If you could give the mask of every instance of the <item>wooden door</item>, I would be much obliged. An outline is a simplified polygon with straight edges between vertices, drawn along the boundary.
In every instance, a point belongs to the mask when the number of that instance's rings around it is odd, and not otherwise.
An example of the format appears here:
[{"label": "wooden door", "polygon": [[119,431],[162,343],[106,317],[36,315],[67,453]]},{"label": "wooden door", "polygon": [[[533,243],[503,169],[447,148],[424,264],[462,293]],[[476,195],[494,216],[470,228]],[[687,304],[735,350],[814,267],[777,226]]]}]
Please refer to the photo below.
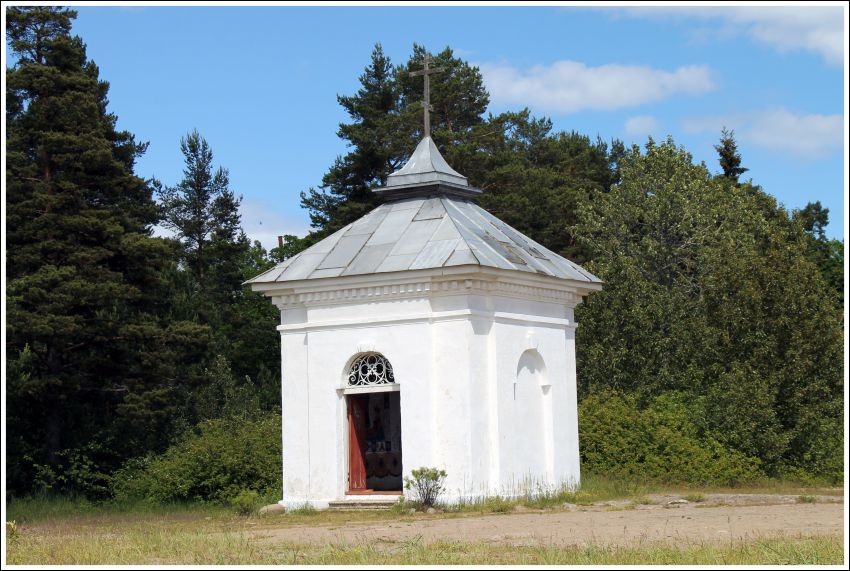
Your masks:
[{"label": "wooden door", "polygon": [[349,491],[365,490],[367,486],[367,479],[365,462],[367,421],[366,416],[366,399],[369,395],[347,395],[347,401],[349,428]]}]

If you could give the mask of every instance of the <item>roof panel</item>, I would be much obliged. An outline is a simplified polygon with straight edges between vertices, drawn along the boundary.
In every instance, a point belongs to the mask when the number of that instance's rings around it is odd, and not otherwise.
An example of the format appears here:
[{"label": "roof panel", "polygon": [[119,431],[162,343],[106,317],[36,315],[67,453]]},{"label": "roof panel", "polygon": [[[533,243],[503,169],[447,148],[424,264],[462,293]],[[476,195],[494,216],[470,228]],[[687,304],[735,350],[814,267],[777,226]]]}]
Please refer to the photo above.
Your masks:
[{"label": "roof panel", "polygon": [[384,261],[377,268],[376,273],[398,271],[406,270],[409,269],[411,263],[414,261],[418,254],[413,254],[391,255],[386,257]]},{"label": "roof panel", "polygon": [[460,239],[461,236],[450,216],[445,215],[442,219],[437,229],[432,236],[431,240],[435,241],[439,240]]},{"label": "roof panel", "polygon": [[460,243],[459,239],[452,240],[430,241],[421,251],[410,267],[410,269],[421,269],[437,267],[441,267]]},{"label": "roof panel", "polygon": [[365,246],[349,264],[342,273],[342,275],[365,274],[374,272],[387,256],[394,245],[390,243],[373,246]]},{"label": "roof panel", "polygon": [[341,267],[344,268],[350,263],[361,249],[369,238],[371,234],[363,234],[365,235],[343,236],[316,269],[324,269]]},{"label": "roof panel", "polygon": [[428,242],[440,224],[441,219],[428,219],[419,221],[412,221],[408,226],[395,244],[391,254],[394,255],[416,253],[420,252]]},{"label": "roof panel", "polygon": [[391,203],[387,203],[391,211],[405,210],[410,209],[420,209],[423,204],[425,200],[424,198],[410,198],[402,200],[396,201]]},{"label": "roof panel", "polygon": [[312,254],[303,251],[294,262],[285,269],[275,281],[280,282],[307,278],[316,268],[316,267],[327,254],[323,253]]},{"label": "roof panel", "polygon": [[372,234],[386,216],[390,210],[387,205],[382,205],[359,219],[351,225],[345,235],[349,236],[365,234]]},{"label": "roof panel", "polygon": [[441,219],[446,215],[446,211],[442,204],[440,198],[434,197],[435,198],[430,198],[425,201],[414,218],[414,221],[433,219],[436,218]]},{"label": "roof panel", "polygon": [[315,270],[307,277],[310,279],[315,279],[329,277],[337,277],[343,272],[344,268],[330,268],[326,269]]},{"label": "roof panel", "polygon": [[471,250],[467,249],[455,250],[444,264],[444,266],[451,266],[473,264],[479,265],[479,262]]},{"label": "roof panel", "polygon": [[368,240],[368,245],[372,246],[390,243],[396,243],[407,228],[416,212],[416,209],[404,209],[400,210],[391,210]]}]

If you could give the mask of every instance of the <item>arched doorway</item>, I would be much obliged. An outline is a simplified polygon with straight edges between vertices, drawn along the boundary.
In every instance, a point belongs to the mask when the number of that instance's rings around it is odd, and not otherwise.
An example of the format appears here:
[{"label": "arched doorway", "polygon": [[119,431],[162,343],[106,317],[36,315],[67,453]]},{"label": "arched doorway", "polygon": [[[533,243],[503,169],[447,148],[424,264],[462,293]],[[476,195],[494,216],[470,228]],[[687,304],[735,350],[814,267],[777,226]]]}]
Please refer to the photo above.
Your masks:
[{"label": "arched doorway", "polygon": [[402,492],[402,464],[400,394],[390,362],[380,353],[364,353],[355,358],[348,371],[346,393],[349,462],[348,479],[348,493],[361,494]]}]

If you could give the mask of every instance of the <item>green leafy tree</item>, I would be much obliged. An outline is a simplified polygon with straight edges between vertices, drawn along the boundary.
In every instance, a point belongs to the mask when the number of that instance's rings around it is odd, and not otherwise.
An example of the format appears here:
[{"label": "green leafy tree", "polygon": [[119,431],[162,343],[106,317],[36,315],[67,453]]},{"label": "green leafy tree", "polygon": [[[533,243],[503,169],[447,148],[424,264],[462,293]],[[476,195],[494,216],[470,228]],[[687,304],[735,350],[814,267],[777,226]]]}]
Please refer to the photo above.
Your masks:
[{"label": "green leafy tree", "polygon": [[822,275],[835,295],[838,305],[843,308],[844,300],[844,245],[843,241],[826,238],[825,228],[829,223],[829,209],[823,207],[819,200],[813,203],[809,203],[802,209],[793,211],[793,219],[800,223],[807,236],[812,259],[818,266]]},{"label": "green leafy tree", "polygon": [[249,377],[242,382],[236,379],[226,358],[221,355],[217,355],[206,372],[210,381],[197,392],[197,406],[199,420],[208,420],[218,418],[236,418],[247,419],[258,415],[261,409],[258,393]]},{"label": "green leafy tree", "polygon": [[[176,186],[167,186],[157,183],[157,191],[164,216],[163,225],[174,233],[180,245],[182,266],[186,275],[176,277],[183,290],[185,315],[209,326],[213,332],[210,356],[219,354],[247,388],[258,386],[263,393],[263,405],[268,409],[279,404],[279,386],[278,337],[275,327],[279,318],[276,308],[260,295],[242,286],[244,281],[266,269],[269,264],[265,250],[256,242],[251,244],[242,228],[239,207],[241,200],[230,188],[228,170],[214,165],[214,155],[206,140],[195,129],[180,140],[185,164],[182,180]],[[197,391],[208,391],[204,384],[211,382],[210,376],[203,376]],[[210,417],[208,412],[201,412],[202,416]],[[210,367],[221,368],[213,362]]]},{"label": "green leafy tree", "polygon": [[27,492],[39,473],[46,486],[95,493],[103,487],[95,483],[128,456],[163,444],[170,429],[178,396],[208,332],[194,324],[165,319],[170,310],[167,275],[175,253],[167,241],[150,236],[158,215],[149,184],[133,174],[134,162],[146,149],[130,133],[116,129],[117,116],[107,112],[108,84],[100,79],[97,66],[87,58],[83,40],[70,34],[74,10],[50,7],[13,7],[7,9],[8,35],[15,64],[7,70],[7,302],[8,398],[10,414],[7,419],[10,489]]},{"label": "green leafy tree", "polygon": [[471,183],[484,191],[477,201],[484,208],[517,229],[562,255],[579,263],[586,261],[586,254],[573,237],[570,228],[576,221],[575,212],[580,201],[595,193],[607,190],[613,182],[614,173],[611,167],[607,144],[600,140],[594,141],[577,133],[552,132],[551,120],[533,118],[527,109],[520,112],[489,116],[484,123],[474,128],[454,145],[446,149],[446,159],[469,178]]},{"label": "green leafy tree", "polygon": [[650,143],[644,155],[636,146],[620,162],[622,180],[607,193],[598,194],[580,206],[576,233],[593,258],[588,267],[608,283],[604,291],[591,296],[579,309],[578,363],[582,397],[610,388],[638,395],[642,402],[669,391],[679,391],[705,403],[702,422],[720,442],[762,462],[765,469],[774,474],[797,468],[837,478],[835,440],[825,436],[840,431],[842,410],[842,323],[825,284],[808,256],[806,237],[776,201],[750,185],[730,185],[692,162],[692,156],[669,140],[661,144]]}]

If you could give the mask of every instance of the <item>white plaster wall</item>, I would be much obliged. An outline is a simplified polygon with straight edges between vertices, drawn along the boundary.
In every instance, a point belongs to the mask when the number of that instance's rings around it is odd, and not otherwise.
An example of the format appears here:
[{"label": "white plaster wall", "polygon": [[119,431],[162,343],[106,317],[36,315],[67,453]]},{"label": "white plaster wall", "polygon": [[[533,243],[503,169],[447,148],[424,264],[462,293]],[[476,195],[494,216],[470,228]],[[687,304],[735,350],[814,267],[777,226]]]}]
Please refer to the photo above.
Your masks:
[{"label": "white plaster wall", "polygon": [[[402,421],[402,447],[403,469],[408,475],[411,464],[429,465],[431,461],[431,431],[415,429],[431,423],[430,348],[430,331],[426,321],[390,325],[319,327],[306,332],[283,332],[283,439],[285,452],[283,459],[284,505],[295,506],[308,502],[318,507],[325,507],[327,502],[343,498],[347,487],[348,453],[347,449],[348,431],[345,397],[337,390],[345,385],[348,367],[355,355],[365,351],[375,351],[384,355],[392,364],[396,381],[401,385],[400,402]],[[300,348],[293,340],[306,338],[307,344]],[[363,311],[374,317],[375,312],[364,306]],[[297,365],[288,367],[287,363],[306,363],[306,367]]]},{"label": "white plaster wall", "polygon": [[[379,351],[391,362],[400,389],[403,475],[420,466],[441,467],[448,472],[445,501],[496,494],[511,495],[522,481],[549,486],[578,484],[579,468],[575,384],[575,351],[571,308],[559,303],[464,293],[432,295],[426,291],[412,298],[285,307],[281,321],[283,448],[283,505],[294,508],[307,502],[319,508],[346,496],[348,466],[346,400],[339,390],[345,385],[348,366],[358,352]],[[521,355],[528,350],[537,352],[545,365],[546,390],[527,381],[517,386],[517,401],[512,397]]]},{"label": "white plaster wall", "polygon": [[[510,318],[496,318],[494,329],[496,350],[498,427],[500,464],[498,488],[505,495],[541,491],[547,488],[578,485],[579,470],[574,343],[568,343],[569,338],[575,339],[571,311],[549,304],[539,304],[534,307],[523,307],[525,311],[534,310],[536,314],[526,313],[524,319],[519,318],[520,311],[504,311],[503,315],[510,313]],[[546,388],[517,378],[518,366],[525,351],[534,351],[544,361]],[[512,309],[509,303],[501,303],[501,310]]]}]

